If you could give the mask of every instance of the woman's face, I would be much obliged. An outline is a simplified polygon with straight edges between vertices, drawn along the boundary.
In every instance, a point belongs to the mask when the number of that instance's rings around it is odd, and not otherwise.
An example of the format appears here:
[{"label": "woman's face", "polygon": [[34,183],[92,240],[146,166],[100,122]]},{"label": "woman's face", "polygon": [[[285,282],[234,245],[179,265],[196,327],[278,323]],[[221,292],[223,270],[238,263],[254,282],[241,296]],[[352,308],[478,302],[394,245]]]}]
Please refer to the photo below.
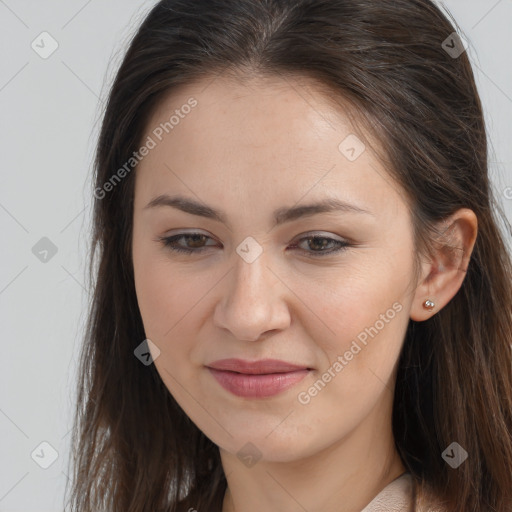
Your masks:
[{"label": "woman's face", "polygon": [[[261,80],[243,84],[223,78],[199,82],[175,92],[158,107],[148,124],[136,172],[133,235],[133,260],[137,297],[147,338],[156,346],[154,364],[167,388],[194,423],[215,443],[228,452],[246,454],[273,461],[290,461],[313,455],[358,431],[370,436],[390,428],[395,371],[408,322],[414,290],[413,271],[414,254],[412,224],[404,195],[366,145],[354,135],[347,118],[305,80]],[[255,362],[277,360],[283,363],[245,365],[227,358]],[[166,202],[161,196],[181,197],[183,201]],[[167,247],[161,239],[175,237]],[[316,206],[330,201],[330,208]],[[177,252],[181,248],[196,252]]]}]

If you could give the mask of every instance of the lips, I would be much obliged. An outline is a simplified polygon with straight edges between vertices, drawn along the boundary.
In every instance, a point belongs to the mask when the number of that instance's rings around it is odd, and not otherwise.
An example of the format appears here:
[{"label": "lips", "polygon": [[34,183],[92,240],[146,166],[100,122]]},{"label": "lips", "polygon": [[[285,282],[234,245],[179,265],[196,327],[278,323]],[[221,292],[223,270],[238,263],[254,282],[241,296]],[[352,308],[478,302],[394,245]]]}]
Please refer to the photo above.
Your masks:
[{"label": "lips", "polygon": [[208,370],[222,387],[236,396],[251,398],[263,398],[273,396],[286,390],[298,383],[312,370],[306,366],[273,359],[266,359],[255,361],[249,361],[238,359],[222,359],[207,365]]},{"label": "lips", "polygon": [[220,370],[225,370],[247,374],[267,374],[291,372],[294,371],[308,369],[307,366],[303,366],[294,364],[279,360],[271,359],[265,359],[251,362],[240,359],[222,359],[207,365],[208,367]]}]

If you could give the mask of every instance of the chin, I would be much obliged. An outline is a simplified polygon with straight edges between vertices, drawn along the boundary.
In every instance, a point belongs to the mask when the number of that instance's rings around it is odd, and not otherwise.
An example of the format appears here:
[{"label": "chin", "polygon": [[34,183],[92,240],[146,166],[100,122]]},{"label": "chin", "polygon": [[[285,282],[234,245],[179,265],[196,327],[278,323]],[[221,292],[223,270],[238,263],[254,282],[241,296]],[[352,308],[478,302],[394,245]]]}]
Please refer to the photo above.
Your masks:
[{"label": "chin", "polygon": [[[277,462],[287,463],[309,457],[321,449],[321,446],[317,446],[310,434],[306,433],[301,434],[286,432],[278,432],[276,428],[260,428],[254,427],[247,429],[236,429],[228,427],[228,431],[232,432],[234,437],[225,436],[223,440],[212,439],[221,449],[240,459],[244,463],[249,456],[249,464],[257,459],[258,461]],[[243,432],[243,435],[237,434]]]}]

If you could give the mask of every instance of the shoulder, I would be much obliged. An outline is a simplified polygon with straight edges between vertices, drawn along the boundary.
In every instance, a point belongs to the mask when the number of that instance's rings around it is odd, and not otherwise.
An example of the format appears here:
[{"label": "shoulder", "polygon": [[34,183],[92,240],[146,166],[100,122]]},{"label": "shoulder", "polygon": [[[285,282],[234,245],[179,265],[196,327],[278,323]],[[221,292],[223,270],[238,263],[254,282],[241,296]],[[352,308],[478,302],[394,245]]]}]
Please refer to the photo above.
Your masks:
[{"label": "shoulder", "polygon": [[386,486],[361,512],[412,512],[414,485],[411,475],[408,473],[404,473]]},{"label": "shoulder", "polygon": [[423,483],[419,483],[407,472],[398,477],[386,486],[361,512],[448,512],[448,509],[444,507],[434,492]]},{"label": "shoulder", "polygon": [[414,490],[415,512],[449,512],[447,507],[442,502],[435,492],[426,484],[419,484],[415,482],[414,485]]}]

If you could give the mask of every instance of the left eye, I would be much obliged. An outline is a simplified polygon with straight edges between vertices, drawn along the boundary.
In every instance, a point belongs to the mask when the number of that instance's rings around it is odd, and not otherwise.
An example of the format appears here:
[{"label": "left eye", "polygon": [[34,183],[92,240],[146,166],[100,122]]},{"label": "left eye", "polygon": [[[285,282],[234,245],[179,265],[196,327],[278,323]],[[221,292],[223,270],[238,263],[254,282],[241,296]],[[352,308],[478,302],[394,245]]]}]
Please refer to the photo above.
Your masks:
[{"label": "left eye", "polygon": [[[159,240],[168,248],[174,252],[179,252],[189,254],[202,252],[209,247],[202,244],[207,240],[212,240],[211,238],[200,233],[184,233],[166,237],[160,237]],[[298,242],[306,241],[311,250],[302,250],[312,257],[319,257],[339,252],[350,246],[348,242],[342,240],[338,240],[328,237],[315,235],[301,238]],[[183,238],[192,244],[192,247],[188,246],[184,247],[177,242]],[[327,246],[335,244],[335,248],[324,250]],[[299,244],[293,244],[292,248],[298,247]]]},{"label": "left eye", "polygon": [[[348,248],[350,245],[349,243],[343,240],[338,240],[328,237],[315,235],[317,236],[302,237],[299,242],[306,241],[308,245],[312,251],[306,251],[310,256],[315,257],[320,257],[329,255],[340,252]],[[328,250],[322,250],[328,246],[332,247]],[[298,246],[298,244],[291,246],[294,247]]]}]

